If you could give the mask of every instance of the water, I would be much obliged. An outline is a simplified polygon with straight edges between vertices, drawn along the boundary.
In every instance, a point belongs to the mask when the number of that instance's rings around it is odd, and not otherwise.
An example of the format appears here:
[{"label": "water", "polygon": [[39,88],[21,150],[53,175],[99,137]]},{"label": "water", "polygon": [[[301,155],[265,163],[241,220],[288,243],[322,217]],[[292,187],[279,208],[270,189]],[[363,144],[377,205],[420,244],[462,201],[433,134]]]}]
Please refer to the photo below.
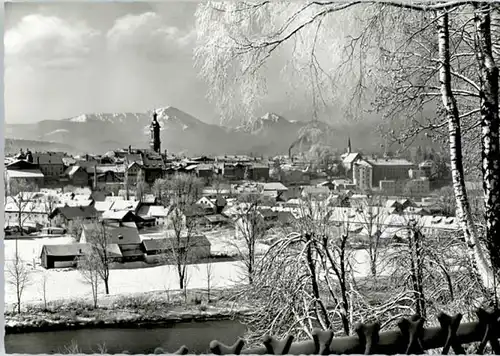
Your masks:
[{"label": "water", "polygon": [[155,348],[160,347],[167,352],[174,352],[183,345],[187,346],[190,353],[208,353],[209,343],[213,340],[218,340],[226,344],[233,344],[245,331],[245,326],[237,321],[226,320],[222,321],[193,322],[172,324],[159,327],[127,329],[123,328],[88,329],[58,331],[50,332],[39,332],[5,335],[4,343],[6,353],[36,354],[43,353],[47,354],[70,353],[65,348],[73,343],[77,344],[80,351],[87,354],[99,352],[98,345],[104,345],[108,354],[120,353],[126,350],[133,354],[152,354]]}]

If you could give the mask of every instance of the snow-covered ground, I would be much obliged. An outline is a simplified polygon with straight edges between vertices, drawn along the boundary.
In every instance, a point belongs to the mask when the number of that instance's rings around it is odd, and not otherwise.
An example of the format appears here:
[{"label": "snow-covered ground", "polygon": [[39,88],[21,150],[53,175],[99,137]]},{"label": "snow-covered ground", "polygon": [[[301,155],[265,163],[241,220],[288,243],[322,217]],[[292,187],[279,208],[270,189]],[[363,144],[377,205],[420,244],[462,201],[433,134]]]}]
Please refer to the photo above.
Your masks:
[{"label": "snow-covered ground", "polygon": [[[90,299],[92,298],[91,287],[85,283],[77,270],[47,270],[37,267],[30,276],[30,282],[24,292],[23,301],[28,302],[43,301],[42,296],[44,275],[48,276],[46,282],[47,300],[71,299],[84,297]],[[156,291],[165,291],[178,289],[178,278],[174,266],[159,266],[150,268],[115,270],[110,270],[110,293],[114,295]],[[232,286],[237,283],[242,270],[240,262],[223,262],[212,264],[212,275],[211,284],[213,288]],[[188,266],[188,288],[207,288],[207,269],[205,263],[194,266]],[[5,288],[5,303],[12,303],[16,302],[15,286],[7,284]]]},{"label": "snow-covered ground", "polygon": [[[91,298],[91,291],[90,286],[86,285],[78,271],[70,269],[52,269],[46,270],[40,266],[40,255],[43,245],[50,244],[61,244],[75,242],[71,237],[62,237],[60,238],[43,238],[18,240],[18,249],[20,257],[33,270],[30,276],[30,281],[24,292],[23,301],[42,301],[42,281],[46,279],[47,300],[53,300],[83,297]],[[173,266],[159,266],[155,267],[115,270],[110,271],[110,294],[125,294],[143,292],[173,290],[178,289],[178,280],[177,273]],[[213,288],[231,286],[241,280],[243,266],[241,262],[219,262],[211,264],[211,284]],[[207,264],[199,264],[188,267],[188,288],[205,288],[207,284]],[[3,240],[6,264],[14,258],[16,249],[16,240]],[[15,286],[6,282],[5,289],[6,303],[15,303]]]},{"label": "snow-covered ground", "polygon": [[[30,282],[24,292],[23,301],[28,302],[42,301],[42,281],[46,279],[47,300],[69,299],[82,297],[91,298],[91,287],[86,285],[78,271],[70,269],[54,269],[46,270],[40,266],[39,256],[43,245],[69,243],[73,240],[70,236],[59,238],[43,238],[22,240],[18,240],[18,248],[20,256],[33,270],[30,276]],[[110,271],[110,294],[127,294],[144,292],[174,290],[178,288],[178,277],[174,266],[159,266],[155,267],[130,269],[119,269]],[[219,262],[211,264],[212,272],[211,284],[213,288],[234,286],[242,280],[243,262]],[[199,264],[188,267],[188,288],[207,288],[207,264]],[[353,263],[355,270],[355,276],[365,276],[369,274],[369,259],[366,251],[357,250],[353,259]],[[212,253],[223,252],[228,253],[232,248],[224,239],[221,233],[211,233],[209,237],[212,243]],[[3,240],[6,264],[15,256],[15,240]],[[6,303],[12,303],[16,301],[14,285],[5,283]],[[259,252],[264,252],[267,245],[259,245]]]}]

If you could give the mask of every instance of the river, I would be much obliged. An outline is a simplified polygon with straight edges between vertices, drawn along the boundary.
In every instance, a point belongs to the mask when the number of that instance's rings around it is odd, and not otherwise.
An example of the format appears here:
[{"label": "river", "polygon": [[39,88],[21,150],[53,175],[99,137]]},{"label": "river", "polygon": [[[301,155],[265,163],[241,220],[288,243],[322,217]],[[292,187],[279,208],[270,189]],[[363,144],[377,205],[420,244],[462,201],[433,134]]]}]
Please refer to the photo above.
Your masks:
[{"label": "river", "polygon": [[56,354],[61,353],[66,354],[70,353],[66,348],[76,343],[80,351],[87,354],[99,353],[98,345],[104,345],[106,353],[113,354],[127,351],[133,354],[152,354],[156,348],[160,347],[167,352],[173,353],[183,345],[187,346],[190,353],[203,353],[208,352],[209,343],[213,340],[218,340],[226,344],[233,344],[245,331],[245,326],[238,321],[228,320],[221,321],[187,322],[147,328],[100,328],[58,331],[52,332],[37,332],[5,335],[4,343],[6,353],[31,354]]}]

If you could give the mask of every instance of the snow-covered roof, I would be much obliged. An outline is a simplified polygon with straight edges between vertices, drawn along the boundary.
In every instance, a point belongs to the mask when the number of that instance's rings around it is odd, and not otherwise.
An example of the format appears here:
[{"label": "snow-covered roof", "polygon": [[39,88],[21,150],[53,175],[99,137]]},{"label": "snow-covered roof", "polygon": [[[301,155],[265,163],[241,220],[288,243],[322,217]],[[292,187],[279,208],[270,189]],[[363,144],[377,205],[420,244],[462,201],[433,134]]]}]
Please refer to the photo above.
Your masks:
[{"label": "snow-covered roof", "polygon": [[343,155],[342,159],[345,164],[349,164],[352,163],[358,158],[359,154],[360,153],[348,153]]},{"label": "snow-covered roof", "polygon": [[20,204],[20,205],[11,200],[5,206],[4,211],[8,213],[18,213],[20,208],[23,213],[30,213],[49,214],[50,212],[47,205],[42,202],[30,201]]},{"label": "snow-covered roof", "polygon": [[6,170],[6,173],[9,178],[21,178],[25,179],[36,178],[43,178],[44,174],[39,170],[32,169],[34,170]]},{"label": "snow-covered roof", "polygon": [[110,209],[114,202],[112,201],[96,201],[94,204],[95,209],[100,212],[104,212]]},{"label": "snow-covered roof", "polygon": [[112,204],[111,210],[124,210],[135,211],[139,203],[139,201],[125,200],[116,200],[113,205]]},{"label": "snow-covered roof", "polygon": [[279,182],[272,182],[268,183],[263,183],[263,187],[264,191],[288,191],[288,189],[286,186]]}]

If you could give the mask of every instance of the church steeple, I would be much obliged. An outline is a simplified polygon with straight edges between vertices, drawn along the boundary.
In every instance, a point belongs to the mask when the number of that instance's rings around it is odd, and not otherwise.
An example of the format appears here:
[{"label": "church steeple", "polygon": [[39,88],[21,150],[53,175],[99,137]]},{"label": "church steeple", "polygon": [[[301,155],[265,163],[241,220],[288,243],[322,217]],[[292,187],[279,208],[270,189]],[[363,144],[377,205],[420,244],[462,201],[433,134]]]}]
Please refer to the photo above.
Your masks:
[{"label": "church steeple", "polygon": [[153,117],[152,122],[150,126],[151,133],[150,148],[154,151],[158,153],[161,153],[160,131],[160,126],[157,120],[158,115],[155,109],[153,112]]},{"label": "church steeple", "polygon": [[351,144],[350,135],[348,138],[347,151],[347,152],[349,155],[352,151]]}]

